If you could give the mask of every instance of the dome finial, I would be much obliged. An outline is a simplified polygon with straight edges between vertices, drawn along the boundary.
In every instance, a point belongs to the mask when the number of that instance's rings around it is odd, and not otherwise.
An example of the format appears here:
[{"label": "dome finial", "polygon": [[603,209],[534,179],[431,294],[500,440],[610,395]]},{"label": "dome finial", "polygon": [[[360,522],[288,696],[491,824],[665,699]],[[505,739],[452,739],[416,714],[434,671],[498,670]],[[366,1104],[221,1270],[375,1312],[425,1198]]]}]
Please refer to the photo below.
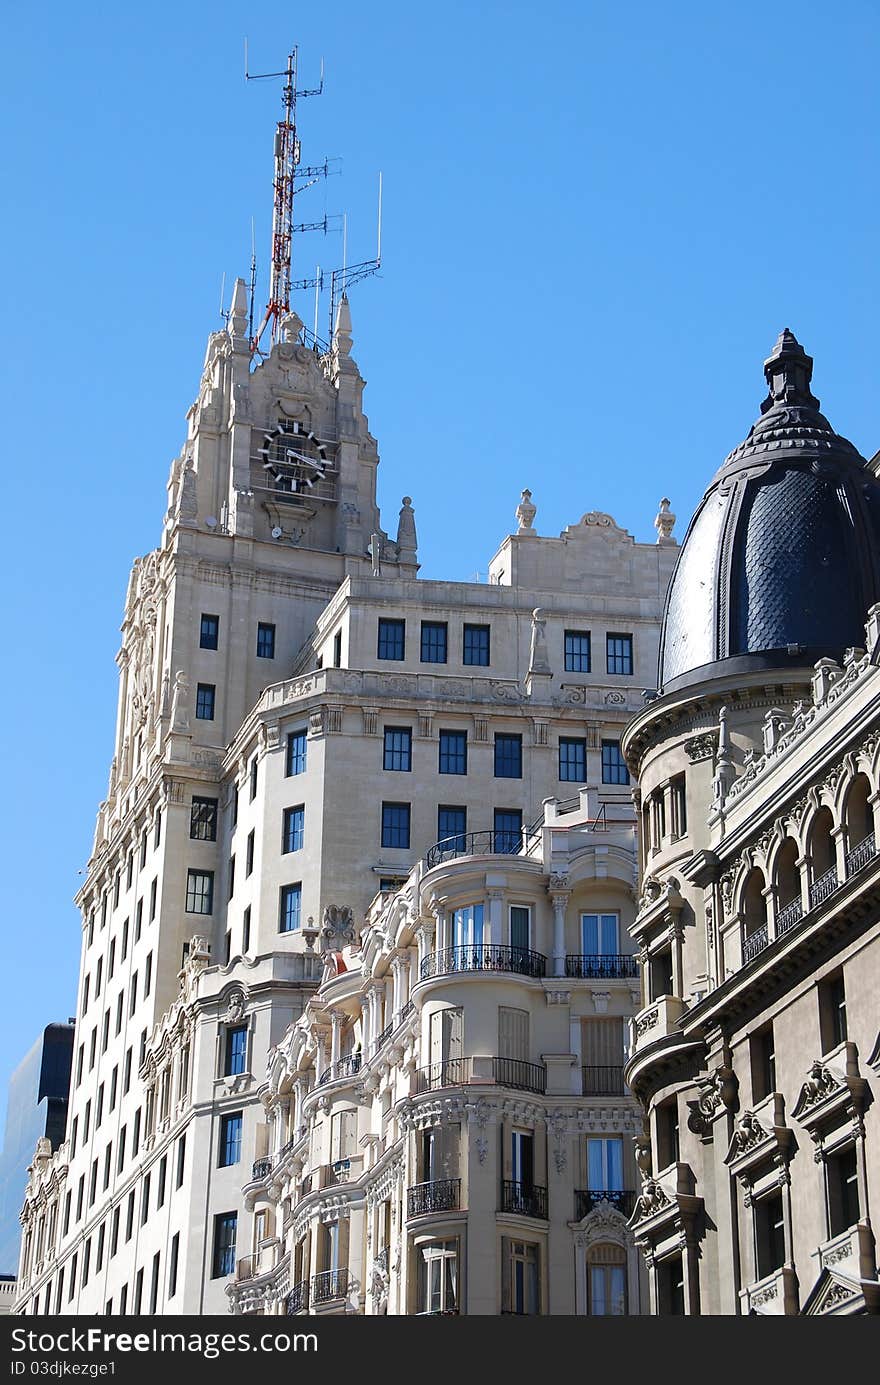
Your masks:
[{"label": "dome finial", "polygon": [[779,404],[819,408],[819,400],[809,391],[814,360],[807,355],[790,329],[786,327],[780,333],[772,352],[763,365],[769,389],[769,395],[761,407],[762,414]]}]

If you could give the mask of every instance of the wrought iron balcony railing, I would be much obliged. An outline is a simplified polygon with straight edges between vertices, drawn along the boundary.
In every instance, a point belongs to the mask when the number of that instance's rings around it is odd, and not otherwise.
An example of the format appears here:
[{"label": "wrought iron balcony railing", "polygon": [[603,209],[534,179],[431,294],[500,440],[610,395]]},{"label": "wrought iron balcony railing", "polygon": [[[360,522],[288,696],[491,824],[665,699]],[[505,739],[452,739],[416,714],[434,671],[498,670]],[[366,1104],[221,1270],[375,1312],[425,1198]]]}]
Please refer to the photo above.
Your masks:
[{"label": "wrought iron balcony railing", "polygon": [[846,873],[848,877],[852,876],[872,859],[876,855],[875,842],[875,837],[872,832],[847,851],[845,857]]},{"label": "wrought iron balcony railing", "polygon": [[273,1157],[267,1156],[254,1161],[252,1168],[252,1181],[258,1181],[264,1179],[271,1173],[273,1165]]},{"label": "wrought iron balcony railing", "polygon": [[835,865],[813,881],[810,887],[810,907],[814,908],[826,900],[838,887],[838,881],[836,867]]},{"label": "wrought iron balcony railing", "polygon": [[420,965],[420,979],[424,980],[433,977],[456,973],[487,972],[502,972],[542,979],[546,973],[546,959],[543,955],[524,948],[495,944],[458,945],[441,950],[425,957]]},{"label": "wrought iron balcony railing", "polygon": [[780,909],[776,916],[775,927],[777,936],[781,936],[797,924],[803,917],[803,908],[800,898],[795,898]]},{"label": "wrought iron balcony railing", "polygon": [[324,1271],[313,1276],[311,1281],[310,1298],[312,1304],[326,1303],[336,1299],[347,1297],[348,1289],[348,1268],[341,1268],[333,1270]]},{"label": "wrought iron balcony railing", "polygon": [[421,1183],[408,1188],[407,1215],[411,1218],[437,1212],[459,1209],[460,1193],[460,1179],[444,1179]]},{"label": "wrought iron balcony railing", "polygon": [[636,956],[625,954],[569,954],[565,960],[565,973],[568,978],[594,979],[635,978],[639,975],[638,962]]},{"label": "wrought iron balcony railing", "polygon": [[286,1315],[296,1314],[307,1310],[309,1302],[309,1280],[304,1280],[294,1285],[287,1296],[286,1303]]},{"label": "wrought iron balcony railing", "polygon": [[458,833],[443,839],[430,848],[425,857],[425,868],[429,870],[445,861],[464,856],[495,855],[509,855],[520,854],[523,850],[526,837],[522,830],[493,830],[489,829],[476,832]]},{"label": "wrought iron balcony railing", "polygon": [[470,1058],[451,1058],[419,1068],[416,1075],[416,1093],[418,1094],[440,1088],[460,1085],[470,1080],[472,1064]]},{"label": "wrought iron balcony railing", "polygon": [[547,1187],[519,1181],[503,1180],[501,1186],[501,1212],[514,1213],[541,1219],[547,1219]]},{"label": "wrought iron balcony railing", "polygon": [[575,1190],[575,1219],[580,1220],[602,1202],[606,1201],[616,1208],[627,1218],[632,1215],[635,1199],[635,1193],[630,1190],[589,1189],[585,1190]]},{"label": "wrought iron balcony railing", "polygon": [[606,1066],[586,1065],[582,1067],[582,1095],[587,1096],[623,1096],[624,1092],[623,1065]]},{"label": "wrought iron balcony railing", "polygon": [[546,1067],[542,1065],[505,1057],[496,1057],[492,1059],[494,1080],[500,1085],[513,1089],[543,1094],[546,1090]]},{"label": "wrought iron balcony railing", "polygon": [[768,925],[765,924],[749,933],[743,935],[742,946],[743,963],[747,964],[768,946],[769,942]]}]

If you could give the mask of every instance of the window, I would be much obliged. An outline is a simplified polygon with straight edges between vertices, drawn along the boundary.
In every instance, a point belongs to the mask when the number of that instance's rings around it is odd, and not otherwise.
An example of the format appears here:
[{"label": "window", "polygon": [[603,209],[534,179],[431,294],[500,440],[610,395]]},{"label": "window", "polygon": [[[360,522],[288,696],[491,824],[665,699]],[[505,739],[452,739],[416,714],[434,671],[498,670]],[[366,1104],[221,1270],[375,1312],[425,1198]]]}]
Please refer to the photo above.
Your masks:
[{"label": "window", "polygon": [[300,927],[301,919],[301,904],[302,888],[301,883],[282,885],[280,893],[279,932],[284,933],[294,931]]},{"label": "window", "polygon": [[142,832],[140,846],[139,869],[143,870],[145,868],[148,844],[148,833],[145,827]]},{"label": "window", "polygon": [[97,1035],[97,1026],[91,1031],[89,1046],[89,1061],[88,1066],[90,1072],[93,1069],[96,1055]]},{"label": "window", "polygon": [[84,1015],[87,1011],[89,1002],[90,978],[87,973],[84,979],[83,988],[81,1010],[81,1014]]},{"label": "window", "polygon": [[397,619],[387,619],[379,618],[378,625],[377,658],[384,660],[403,660],[405,656],[405,621]]},{"label": "window", "polygon": [[112,1167],[112,1142],[107,1145],[105,1152],[102,1180],[102,1190],[108,1190]]},{"label": "window", "polygon": [[171,1244],[169,1260],[168,1293],[169,1299],[175,1296],[177,1285],[178,1262],[179,1256],[179,1233],[175,1233]]},{"label": "window", "polygon": [[511,906],[509,913],[510,947],[528,951],[530,944],[530,909],[526,906]]},{"label": "window", "polygon": [[632,635],[607,633],[606,638],[606,665],[608,674],[632,675],[633,671],[633,660]]},{"label": "window", "polygon": [[463,775],[467,773],[467,735],[465,731],[441,730],[439,734],[439,773],[444,774],[458,774]]},{"label": "window", "polygon": [[182,1186],[184,1177],[185,1165],[186,1136],[185,1134],[180,1137],[178,1142],[177,1153],[176,1177],[175,1186],[178,1189]]},{"label": "window", "polygon": [[157,880],[155,877],[151,883],[149,903],[149,919],[152,923],[156,915],[157,891]]},{"label": "window", "polygon": [[213,887],[214,875],[213,871],[201,871],[189,869],[187,877],[186,902],[186,912],[207,915],[212,914],[213,904]]},{"label": "window", "polygon": [[225,934],[224,943],[224,965],[228,966],[232,955],[232,933],[231,929],[228,929]]},{"label": "window", "polygon": [[76,1087],[80,1085],[82,1079],[84,1058],[84,1044],[81,1043],[77,1051],[76,1070]]},{"label": "window", "polygon": [[677,1099],[673,1097],[659,1104],[656,1109],[656,1140],[658,1171],[666,1168],[679,1161],[679,1132]]},{"label": "window", "polygon": [[118,1205],[113,1212],[111,1224],[111,1230],[109,1258],[113,1258],[116,1254],[118,1249],[119,1225],[120,1217],[120,1208]]},{"label": "window", "polygon": [[96,1103],[95,1130],[99,1128],[102,1122],[103,1117],[104,1099],[105,1089],[103,1081],[99,1086]]},{"label": "window", "polygon": [[521,810],[504,809],[494,809],[494,840],[493,844],[494,852],[498,854],[517,854],[522,844],[522,815]]},{"label": "window", "polygon": [[425,663],[445,664],[447,660],[447,624],[443,622],[428,622],[422,621],[421,626],[420,662]]},{"label": "window", "polygon": [[227,1028],[226,1035],[224,1075],[237,1075],[246,1072],[248,1030],[246,1024]]},{"label": "window", "polygon": [[253,828],[248,835],[246,846],[246,855],[245,874],[248,878],[253,871],[255,842],[255,831]]},{"label": "window", "polygon": [[505,1311],[516,1315],[536,1315],[540,1312],[538,1262],[538,1247],[534,1244],[504,1237],[503,1253],[506,1276]]},{"label": "window", "polygon": [[383,802],[382,807],[381,830],[381,846],[390,848],[409,849],[410,845],[410,805],[406,803]]},{"label": "window", "polygon": [[785,1261],[785,1241],[782,1189],[776,1190],[756,1200],[754,1204],[754,1229],[757,1278],[762,1279],[782,1267]]},{"label": "window", "polygon": [[752,1090],[752,1102],[757,1104],[776,1090],[775,1047],[773,1026],[771,1022],[749,1038]]},{"label": "window", "polygon": [[821,1047],[823,1054],[828,1053],[844,1042],[847,1038],[846,1000],[843,973],[840,972],[820,983],[818,988],[819,1002]]},{"label": "window", "polygon": [[[150,994],[152,979],[152,967],[153,955],[151,951],[147,956],[145,968],[143,997],[147,998]],[[109,1019],[109,1015],[106,1017]]]},{"label": "window", "polygon": [[133,1128],[132,1133],[132,1156],[136,1155],[139,1150],[142,1113],[142,1109],[138,1107],[134,1114]]},{"label": "window", "polygon": [[247,906],[244,912],[243,919],[242,942],[242,953],[247,955],[250,945],[251,921],[251,906]]},{"label": "window", "polygon": [[[142,932],[142,924],[143,900],[138,900],[136,905],[135,918],[134,940],[136,944],[140,940]],[[152,887],[155,888],[155,880]],[[153,914],[150,915],[152,920]],[[151,905],[152,903],[152,895],[151,897]]]},{"label": "window", "polygon": [[619,741],[603,739],[601,744],[602,766],[602,782],[607,784],[624,785],[629,784],[630,780],[626,764],[621,752]]},{"label": "window", "polygon": [[120,1305],[119,1310],[120,1316],[125,1316],[127,1311],[128,1285],[124,1284],[120,1292]]},{"label": "window", "polygon": [[138,973],[136,970],[131,977],[129,991],[129,1018],[135,1013],[137,1001],[138,977]]},{"label": "window", "polygon": [[564,633],[564,670],[570,672],[587,673],[591,672],[591,657],[590,632],[567,630]]},{"label": "window", "polygon": [[591,957],[604,956],[615,956],[619,953],[618,936],[618,915],[614,913],[605,914],[583,913],[581,917],[581,930],[582,950],[584,954]]},{"label": "window", "polygon": [[148,1172],[145,1177],[142,1186],[140,1224],[143,1225],[148,1221],[150,1198],[150,1188],[151,1176]]},{"label": "window", "polygon": [[522,738],[521,734],[496,733],[494,740],[494,777],[513,778],[522,778]]},{"label": "window", "polygon": [[287,735],[286,763],[286,776],[291,776],[305,772],[307,755],[307,734],[305,730],[298,730]]},{"label": "window", "polygon": [[682,1254],[677,1254],[658,1262],[656,1266],[656,1277],[658,1308],[659,1314],[663,1316],[676,1316],[685,1315],[685,1305],[683,1259]]},{"label": "window", "polygon": [[200,683],[197,686],[196,711],[196,719],[213,720],[215,712],[215,685]]},{"label": "window", "polygon": [[462,661],[464,665],[488,666],[490,662],[490,626],[483,625],[463,624],[463,644]]},{"label": "window", "polygon": [[148,1311],[151,1315],[156,1313],[158,1300],[158,1291],[160,1267],[160,1252],[156,1252],[153,1257],[152,1265],[150,1294]]},{"label": "window", "polygon": [[161,809],[157,808],[155,817],[154,840],[154,848],[158,848],[161,840],[161,828],[162,818]]},{"label": "window", "polygon": [[626,1289],[626,1253],[623,1247],[610,1244],[600,1244],[589,1247],[587,1259],[588,1314],[595,1316],[624,1316],[627,1310]]},{"label": "window", "polygon": [[442,843],[443,849],[452,852],[461,852],[465,850],[466,816],[466,811],[465,807],[442,806],[438,807],[438,843]]},{"label": "window", "polygon": [[103,971],[103,958],[99,958],[97,964],[95,982],[95,989],[94,993],[96,997],[100,995],[102,987]]},{"label": "window", "polygon": [[386,727],[384,731],[384,742],[383,771],[411,771],[412,765],[411,747],[412,739],[411,729],[398,727]]},{"label": "window", "polygon": [[130,1088],[132,1060],[132,1048],[129,1047],[126,1052],[124,1064],[123,1094],[127,1094]]},{"label": "window", "polygon": [[238,819],[238,808],[239,792],[237,784],[232,784],[230,792],[230,804],[231,828],[234,830],[237,825]]},{"label": "window", "polygon": [[235,1267],[235,1254],[237,1223],[237,1214],[232,1212],[215,1215],[214,1223],[214,1235],[212,1273],[212,1279],[233,1274]]},{"label": "window", "polygon": [[134,1217],[135,1191],[132,1188],[128,1198],[126,1214],[126,1226],[125,1239],[126,1243],[130,1240],[133,1233]]},{"label": "window", "polygon": [[234,853],[229,857],[228,876],[228,891],[227,898],[232,899],[234,894],[235,882],[235,871],[236,859]]},{"label": "window", "polygon": [[420,1257],[418,1287],[418,1312],[424,1314],[451,1314],[457,1312],[457,1241],[450,1240],[432,1243],[420,1247]]},{"label": "window", "polygon": [[113,907],[114,909],[119,905],[120,885],[120,873],[117,869],[114,880],[113,897]]},{"label": "window", "polygon": [[215,841],[217,836],[218,799],[213,798],[193,796],[191,807],[190,828],[190,838],[200,840]]},{"label": "window", "polygon": [[133,1300],[133,1315],[140,1315],[142,1306],[143,1282],[143,1276],[144,1272],[142,1268],[137,1271],[135,1282],[135,1288]]},{"label": "window", "polygon": [[89,1182],[88,1207],[91,1207],[95,1200],[97,1191],[98,1171],[98,1158],[92,1161]]},{"label": "window", "polygon": [[68,1292],[68,1301],[72,1300],[74,1296],[76,1287],[76,1279],[78,1259],[76,1252],[72,1257],[70,1271],[70,1278]]},{"label": "window", "polygon": [[837,1152],[828,1155],[825,1159],[828,1209],[829,1235],[835,1237],[856,1224],[860,1217],[856,1148],[853,1142]]},{"label": "window", "polygon": [[112,979],[115,971],[116,947],[116,942],[114,938],[110,944],[108,963],[108,982]]},{"label": "window", "polygon": [[588,1187],[590,1192],[618,1192],[623,1190],[623,1137],[589,1137],[587,1141],[587,1169]]},{"label": "window", "polygon": [[133,878],[134,860],[133,851],[129,851],[127,859],[126,874],[126,890],[130,889],[132,884]]},{"label": "window", "polygon": [[582,784],[586,783],[586,739],[566,738],[561,737],[559,741],[559,765],[558,776],[561,781],[571,781]]},{"label": "window", "polygon": [[218,650],[219,622],[219,616],[211,614],[202,613],[200,623],[200,648]]},{"label": "window", "polygon": [[301,850],[303,846],[304,830],[304,805],[298,805],[284,810],[283,816],[282,849],[283,854]]},{"label": "window", "polygon": [[251,762],[250,769],[249,792],[249,798],[251,802],[256,798],[258,779],[258,759],[255,754]]},{"label": "window", "polygon": [[672,828],[673,838],[680,838],[686,835],[687,827],[686,776],[682,774],[670,780],[670,793]]},{"label": "window", "polygon": [[275,640],[276,628],[274,624],[258,622],[256,654],[258,658],[275,659]]},{"label": "window", "polygon": [[241,1155],[242,1123],[242,1111],[222,1116],[220,1124],[219,1167],[225,1167],[240,1163]]},{"label": "window", "polygon": [[337,668],[341,667],[342,653],[342,630],[340,629],[335,632],[333,639],[333,667]]},{"label": "window", "polygon": [[124,996],[121,990],[117,997],[114,1032],[116,1036],[121,1032],[123,1012]]}]

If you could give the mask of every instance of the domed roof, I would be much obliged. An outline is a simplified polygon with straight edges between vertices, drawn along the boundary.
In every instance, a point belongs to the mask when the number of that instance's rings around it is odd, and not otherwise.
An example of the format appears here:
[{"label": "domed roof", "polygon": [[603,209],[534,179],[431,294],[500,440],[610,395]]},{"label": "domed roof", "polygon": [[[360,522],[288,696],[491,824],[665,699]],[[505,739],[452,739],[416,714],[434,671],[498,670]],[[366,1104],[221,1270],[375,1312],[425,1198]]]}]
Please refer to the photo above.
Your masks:
[{"label": "domed roof", "polygon": [[770,391],[746,440],[731,452],[712,481],[688,528],[667,594],[661,639],[659,680],[664,691],[748,669],[805,667],[826,656],[840,658],[847,647],[862,645],[867,608],[880,599],[880,485],[855,447],[831,428],[810,389],[813,362],[788,329],[783,330],[764,369]]}]

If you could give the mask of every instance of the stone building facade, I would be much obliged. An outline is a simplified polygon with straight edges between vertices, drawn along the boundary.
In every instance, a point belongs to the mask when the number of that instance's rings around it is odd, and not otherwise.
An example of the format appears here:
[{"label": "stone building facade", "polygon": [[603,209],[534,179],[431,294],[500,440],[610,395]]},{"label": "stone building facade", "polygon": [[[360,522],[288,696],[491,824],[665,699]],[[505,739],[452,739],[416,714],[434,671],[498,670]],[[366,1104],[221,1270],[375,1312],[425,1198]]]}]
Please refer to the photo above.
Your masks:
[{"label": "stone building facade", "polygon": [[624,750],[639,787],[641,900],[632,931],[642,968],[646,1004],[635,1018],[626,1078],[647,1107],[648,1121],[636,1155],[644,1178],[630,1227],[646,1255],[654,1314],[844,1314],[880,1312],[880,1287],[871,1210],[880,1201],[880,1127],[875,1093],[880,1075],[880,858],[877,853],[880,791],[880,492],[874,468],[830,427],[810,389],[812,362],[787,330],[764,366],[769,390],[759,421],[714,478],[683,542],[664,617],[659,690],[625,731]]},{"label": "stone building facade", "polygon": [[[317,1128],[316,1097],[297,1107],[289,1091],[324,1076],[359,1041],[367,1072],[357,1106],[358,1185],[348,1201],[377,1202],[377,1178],[417,1177],[414,1122],[426,1119],[414,1072],[431,1063],[434,1014],[446,1006],[464,1013],[458,1041],[469,1075],[441,1100],[464,1107],[485,1092],[487,1135],[518,1119],[534,1134],[532,1174],[519,1178],[460,1131],[457,1159],[469,1216],[460,1274],[474,1311],[499,1312],[501,1300],[480,1283],[482,1256],[499,1270],[498,1229],[540,1255],[540,1311],[572,1311],[577,1248],[599,1223],[586,1223],[573,1189],[590,1192],[584,1141],[601,1128],[623,1140],[636,1108],[622,1081],[623,1019],[639,1006],[625,932],[634,914],[634,818],[620,738],[656,665],[663,598],[677,552],[668,501],[660,507],[657,544],[638,544],[607,515],[591,510],[555,538],[538,536],[531,493],[522,492],[515,531],[501,542],[484,584],[420,580],[413,503],[404,497],[394,537],[382,529],[376,497],[378,450],[362,408],[363,381],[353,358],[349,302],[342,298],[330,347],[311,345],[293,313],[266,359],[251,359],[244,283],[237,281],[226,328],[211,335],[183,449],[171,466],[162,543],[133,566],[122,623],[116,750],[79,901],[83,938],[67,1140],[53,1153],[41,1148],[29,1173],[17,1307],[18,1313],[224,1313],[235,1306],[287,1304],[294,1264],[316,1266],[324,1252],[295,1233],[314,1207],[289,1166],[284,1194],[269,1197],[252,1167],[274,1160],[304,1124]],[[484,945],[513,962],[487,976],[421,976],[416,934],[462,893],[484,909]],[[627,1274],[622,1298],[618,1258],[604,1277],[619,1311],[640,1311],[645,1301],[622,1212],[635,1179],[622,1152],[599,1198]],[[350,1222],[348,1311],[374,1311],[364,1212]],[[525,1091],[499,1079],[501,1006],[514,1012],[516,1063],[534,1073]],[[546,1191],[546,1215],[499,1209],[500,1180]],[[331,977],[317,938],[342,917],[350,934],[339,949],[350,979]],[[299,1170],[315,1180],[334,1161],[329,1120]],[[403,1271],[385,1300],[391,1311],[416,1311],[415,1270]],[[557,812],[578,843],[568,880],[556,868]],[[608,1094],[584,1093],[582,1067],[615,1068]],[[468,850],[427,870],[432,845],[465,841]],[[566,957],[597,956],[599,976],[566,975]],[[585,1037],[592,1019],[608,1018],[596,1060]],[[456,946],[447,918],[432,953]],[[389,1023],[397,1038],[376,1048]]]}]

